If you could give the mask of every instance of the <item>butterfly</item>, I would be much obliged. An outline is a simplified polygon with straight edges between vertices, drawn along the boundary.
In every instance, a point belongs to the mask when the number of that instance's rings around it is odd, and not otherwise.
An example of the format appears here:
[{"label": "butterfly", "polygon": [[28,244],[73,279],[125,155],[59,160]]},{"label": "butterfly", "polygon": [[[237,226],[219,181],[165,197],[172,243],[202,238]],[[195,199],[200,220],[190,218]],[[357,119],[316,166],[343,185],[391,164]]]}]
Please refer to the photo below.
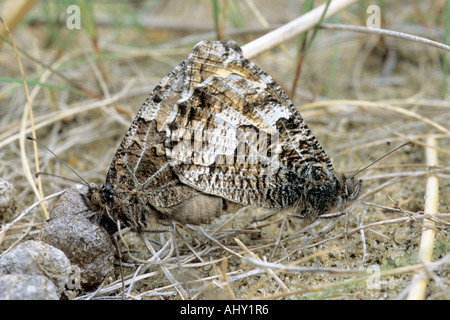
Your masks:
[{"label": "butterfly", "polygon": [[91,186],[85,199],[90,208],[114,221],[118,220],[135,230],[145,230],[157,222],[177,221],[183,224],[199,224],[208,223],[225,212],[233,211],[242,206],[254,206],[278,210],[287,209],[295,216],[308,219],[324,218],[339,215],[346,206],[357,198],[361,190],[362,180],[336,172],[330,160],[287,95],[273,79],[255,64],[243,57],[241,48],[233,41],[200,41],[193,49],[187,58],[162,79],[145,101],[136,116],[113,158],[103,186]]}]

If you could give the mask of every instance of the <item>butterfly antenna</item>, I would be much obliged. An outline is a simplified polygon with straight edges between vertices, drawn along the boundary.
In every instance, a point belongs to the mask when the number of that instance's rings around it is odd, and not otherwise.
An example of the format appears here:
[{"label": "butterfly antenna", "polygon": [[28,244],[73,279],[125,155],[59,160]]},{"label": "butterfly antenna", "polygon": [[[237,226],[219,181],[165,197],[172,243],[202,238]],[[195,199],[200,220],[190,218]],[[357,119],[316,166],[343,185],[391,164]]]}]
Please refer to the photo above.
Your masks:
[{"label": "butterfly antenna", "polygon": [[55,177],[58,178],[65,180],[71,181],[77,183],[81,182],[80,181],[73,179],[58,175],[50,173],[44,172],[39,172],[35,173],[35,175],[36,178],[42,175]]},{"label": "butterfly antenna", "polygon": [[[353,172],[357,172],[359,173],[361,168],[367,163],[368,163],[370,159],[372,159],[375,154],[383,147],[381,146],[380,146],[368,156],[366,160],[359,165],[359,167]],[[388,141],[385,143],[389,146],[391,143],[392,142]]]},{"label": "butterfly antenna", "polygon": [[[57,159],[67,168],[75,174],[90,190],[90,186],[86,180],[82,178],[79,174],[68,165],[67,162],[58,156],[51,150],[46,146],[36,139],[30,136],[26,136],[27,140],[30,140],[35,142],[40,146],[47,150],[49,152]],[[38,176],[42,174],[48,174],[46,173],[39,172],[35,174]],[[64,179],[75,181],[67,178]]]},{"label": "butterfly antenna", "polygon": [[390,151],[376,160],[374,161],[370,164],[361,169],[357,170],[357,172],[353,175],[354,177],[360,173],[373,165],[391,154],[404,147],[407,146],[413,147],[415,143],[411,142],[407,142],[403,144]]}]

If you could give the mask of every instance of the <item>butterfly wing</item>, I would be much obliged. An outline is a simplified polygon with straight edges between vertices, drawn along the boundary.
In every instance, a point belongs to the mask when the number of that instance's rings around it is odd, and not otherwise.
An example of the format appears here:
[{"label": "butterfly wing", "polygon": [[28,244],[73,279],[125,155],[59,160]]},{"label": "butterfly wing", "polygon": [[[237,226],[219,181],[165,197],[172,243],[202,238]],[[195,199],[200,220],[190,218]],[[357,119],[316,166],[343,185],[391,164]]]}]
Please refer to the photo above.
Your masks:
[{"label": "butterfly wing", "polygon": [[334,179],[332,165],[325,153],[285,93],[273,79],[254,64],[242,57],[241,49],[234,43],[227,41],[215,42],[203,41],[196,46],[186,61],[184,83],[180,98],[173,106],[161,129],[166,131],[165,149],[172,168],[182,182],[204,193],[221,196],[226,199],[243,204],[274,208],[286,207],[296,201],[303,191],[303,187],[311,178],[324,181]]},{"label": "butterfly wing", "polygon": [[175,104],[179,100],[184,83],[185,73],[185,62],[183,62],[159,82],[146,100],[136,116],[114,156],[106,180],[106,185],[112,186],[118,198],[124,198],[136,190],[140,190],[147,194],[146,199],[153,207],[170,207],[178,204],[200,193],[200,192],[182,183],[169,165],[169,160],[165,153],[164,143],[166,139],[165,132],[160,130],[165,118],[170,114],[171,108],[166,106]]},{"label": "butterfly wing", "polygon": [[253,63],[243,58],[241,50],[234,42],[226,41],[215,42],[203,41],[194,47],[188,58],[162,79],[143,104],[116,153],[109,169],[106,184],[114,187],[114,191],[124,199],[137,190],[146,194],[146,201],[156,208],[172,207],[202,193],[218,196],[240,204],[276,208],[286,207],[297,200],[311,177],[317,180],[330,180],[334,178],[332,164],[285,93],[273,79]]}]

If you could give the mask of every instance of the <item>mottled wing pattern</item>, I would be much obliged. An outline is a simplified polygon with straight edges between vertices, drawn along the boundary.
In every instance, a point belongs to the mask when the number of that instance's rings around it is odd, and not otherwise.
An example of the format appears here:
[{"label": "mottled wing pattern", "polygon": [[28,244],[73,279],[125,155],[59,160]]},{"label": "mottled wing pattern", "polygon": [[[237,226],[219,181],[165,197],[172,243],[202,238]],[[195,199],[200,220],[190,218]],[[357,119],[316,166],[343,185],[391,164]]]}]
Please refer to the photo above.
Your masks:
[{"label": "mottled wing pattern", "polygon": [[287,207],[299,198],[310,176],[319,181],[334,180],[332,164],[285,93],[273,79],[253,63],[243,58],[241,50],[234,42],[226,41],[215,42],[203,41],[197,44],[187,59],[179,65],[158,84],[142,106],[115,155],[108,173],[106,184],[112,186],[117,194],[127,195],[135,190],[143,191],[148,195],[147,200],[152,206],[162,208],[172,207],[201,192],[221,197],[241,204],[275,208]]},{"label": "mottled wing pattern", "polygon": [[313,176],[316,181],[329,181],[334,179],[332,165],[325,153],[285,93],[273,79],[253,63],[243,58],[241,50],[235,43],[226,41],[216,42],[203,41],[196,46],[186,61],[185,70],[186,80],[181,97],[172,107],[172,113],[165,124],[166,136],[166,152],[171,161],[171,166],[182,182],[205,193],[216,195],[243,204],[274,208],[286,207],[298,199],[308,178]]},{"label": "mottled wing pattern", "polygon": [[158,121],[170,114],[172,106],[176,104],[181,95],[185,77],[185,61],[160,81],[146,100],[133,121],[114,157],[107,175],[106,184],[114,187],[115,194],[130,194],[135,190],[145,191],[148,195],[147,200],[155,207],[171,207],[199,193],[200,192],[180,182],[170,166],[169,161],[165,154],[164,143],[166,139],[165,132],[160,130],[164,122]]}]

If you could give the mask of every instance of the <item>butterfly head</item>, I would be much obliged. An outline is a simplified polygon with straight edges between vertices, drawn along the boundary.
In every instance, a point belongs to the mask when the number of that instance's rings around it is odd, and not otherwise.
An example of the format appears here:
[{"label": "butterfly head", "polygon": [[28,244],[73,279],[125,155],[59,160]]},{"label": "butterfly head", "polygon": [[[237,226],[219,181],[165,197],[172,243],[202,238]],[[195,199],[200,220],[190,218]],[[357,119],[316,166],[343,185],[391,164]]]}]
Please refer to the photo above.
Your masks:
[{"label": "butterfly head", "polygon": [[345,213],[345,208],[352,202],[358,198],[362,187],[362,179],[355,179],[354,175],[350,177],[347,177],[343,174],[337,173],[334,181],[330,181],[324,184],[320,187],[321,193],[327,195],[321,198],[325,200],[321,205],[317,207],[318,211],[316,217],[321,218],[331,218],[340,216]]},{"label": "butterfly head", "polygon": [[344,206],[354,201],[358,198],[361,191],[362,184],[362,180],[360,179],[355,179],[354,175],[350,176],[352,177],[346,177],[343,173],[339,178],[340,182],[341,190],[340,192],[343,203]]},{"label": "butterfly head", "polygon": [[307,177],[307,183],[303,183],[299,197],[293,204],[293,216],[309,220],[337,217],[343,214],[343,211],[348,204],[357,199],[361,190],[362,181],[353,177],[347,177],[343,174],[337,173],[331,168],[324,166],[316,166]]},{"label": "butterfly head", "polygon": [[116,220],[111,217],[111,209],[114,197],[114,193],[112,189],[106,185],[99,186],[95,184],[88,184],[88,189],[87,193],[82,193],[85,202],[90,211],[94,213],[91,217],[95,220],[97,224],[101,225],[112,235],[117,229],[115,224]]}]

